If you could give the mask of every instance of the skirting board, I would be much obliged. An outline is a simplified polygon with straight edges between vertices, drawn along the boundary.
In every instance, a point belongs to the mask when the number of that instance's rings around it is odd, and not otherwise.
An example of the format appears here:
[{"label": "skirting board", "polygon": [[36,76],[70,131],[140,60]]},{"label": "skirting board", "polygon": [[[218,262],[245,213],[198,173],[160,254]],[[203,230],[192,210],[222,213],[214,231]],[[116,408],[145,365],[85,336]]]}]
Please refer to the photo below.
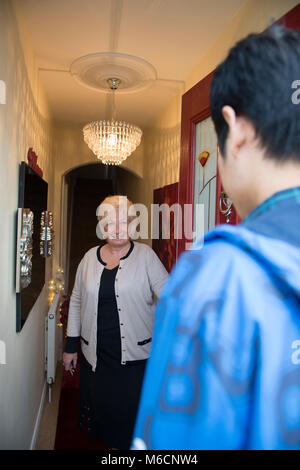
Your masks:
[{"label": "skirting board", "polygon": [[46,394],[47,390],[47,383],[45,379],[43,390],[42,392],[40,404],[36,419],[34,430],[32,437],[30,446],[30,450],[35,450],[36,445],[39,433],[42,416],[44,407]]}]

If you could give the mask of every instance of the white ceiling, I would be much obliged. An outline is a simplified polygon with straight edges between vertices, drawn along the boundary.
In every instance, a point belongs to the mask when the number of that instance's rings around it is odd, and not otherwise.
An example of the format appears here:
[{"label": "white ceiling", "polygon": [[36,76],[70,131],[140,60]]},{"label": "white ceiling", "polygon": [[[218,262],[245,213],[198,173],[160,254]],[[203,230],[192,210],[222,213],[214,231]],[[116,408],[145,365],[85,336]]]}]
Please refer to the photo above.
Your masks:
[{"label": "white ceiling", "polygon": [[151,63],[157,71],[158,80],[149,88],[136,93],[116,95],[117,118],[130,121],[144,128],[151,125],[160,112],[180,89],[180,82],[185,80],[204,54],[237,11],[246,2],[243,0],[18,0],[24,15],[36,54],[41,76],[53,116],[57,120],[77,122],[81,123],[104,118],[107,110],[107,95],[85,87],[78,83],[69,73],[71,63],[76,59],[87,54],[102,52],[116,52],[137,56]]}]

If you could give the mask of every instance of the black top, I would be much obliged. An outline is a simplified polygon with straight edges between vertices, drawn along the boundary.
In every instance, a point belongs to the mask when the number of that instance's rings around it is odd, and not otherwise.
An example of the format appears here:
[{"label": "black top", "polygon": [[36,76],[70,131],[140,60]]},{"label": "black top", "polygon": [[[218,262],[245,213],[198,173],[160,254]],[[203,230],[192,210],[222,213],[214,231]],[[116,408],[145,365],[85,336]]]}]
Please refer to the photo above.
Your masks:
[{"label": "black top", "polygon": [[[97,359],[101,359],[101,364],[113,366],[117,361],[118,365],[121,361],[121,344],[119,320],[118,311],[114,287],[115,279],[119,266],[117,266],[112,269],[103,268],[99,290],[98,306],[97,329]],[[97,250],[97,255],[99,262],[105,265],[107,264],[102,259],[100,253],[101,246]],[[124,259],[128,257],[132,251],[134,246],[133,242],[131,240],[131,245],[129,250],[125,256],[120,259]]]},{"label": "black top", "polygon": [[[127,258],[131,253],[134,247],[134,244],[132,240],[130,240],[130,245],[131,245],[126,255],[121,258],[122,260]],[[106,266],[107,262],[106,264],[102,259],[100,253],[100,249],[101,251],[102,246],[99,246],[97,250],[97,257],[100,263]]]},{"label": "black top", "polygon": [[116,361],[121,362],[121,343],[119,321],[117,306],[114,287],[115,279],[118,269],[118,265],[115,268],[111,269],[104,268],[102,275],[99,289],[98,306],[97,329],[97,361],[99,359],[107,365],[108,365]]},{"label": "black top", "polygon": [[[101,276],[101,280],[99,288],[98,301],[97,335],[97,358],[99,358],[108,365],[116,361],[121,362],[121,343],[118,311],[114,288],[116,274],[119,266],[114,267],[116,268],[110,269],[104,268]],[[77,352],[80,337],[69,337],[68,335],[66,342],[65,352],[69,353],[73,353]],[[100,263],[106,266],[106,263],[102,259],[100,253],[101,246],[99,246],[97,250],[97,257]],[[119,259],[124,259],[128,257],[134,248],[134,243],[130,241],[131,246],[126,255]]]}]

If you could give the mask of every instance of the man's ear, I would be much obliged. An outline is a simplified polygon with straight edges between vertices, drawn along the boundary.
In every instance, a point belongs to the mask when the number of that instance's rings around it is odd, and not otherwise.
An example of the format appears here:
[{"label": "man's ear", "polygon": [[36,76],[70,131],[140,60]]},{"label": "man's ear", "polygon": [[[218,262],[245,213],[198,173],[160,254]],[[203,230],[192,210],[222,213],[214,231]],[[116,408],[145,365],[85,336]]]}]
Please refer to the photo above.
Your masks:
[{"label": "man's ear", "polygon": [[249,122],[241,116],[237,116],[234,109],[230,106],[227,105],[222,108],[222,114],[229,128],[227,140],[227,151],[231,153],[235,158],[238,152],[245,143],[247,139],[249,128],[248,130]]},{"label": "man's ear", "polygon": [[223,105],[222,112],[223,118],[224,118],[229,127],[229,129],[231,129],[235,123],[236,119],[236,115],[235,111],[231,106],[225,105],[224,107]]}]

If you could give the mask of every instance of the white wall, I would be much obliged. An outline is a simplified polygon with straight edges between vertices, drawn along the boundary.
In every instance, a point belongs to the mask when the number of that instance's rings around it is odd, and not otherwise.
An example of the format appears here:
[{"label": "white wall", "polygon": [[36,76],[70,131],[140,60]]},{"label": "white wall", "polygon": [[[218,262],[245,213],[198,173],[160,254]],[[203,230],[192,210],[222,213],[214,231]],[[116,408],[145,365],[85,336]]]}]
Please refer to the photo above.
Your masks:
[{"label": "white wall", "polygon": [[[26,161],[28,148],[32,146],[38,156],[38,162],[44,173],[44,178],[48,183],[48,209],[53,209],[53,138],[47,105],[40,82],[30,41],[20,15],[13,2],[9,0],[0,0],[0,79],[6,83],[6,104],[0,104],[0,203],[1,225],[0,256],[1,267],[0,280],[0,341],[4,341],[6,348],[6,365],[0,363],[0,449],[29,449],[44,385],[44,317],[48,308],[47,301],[47,292],[44,288],[20,333],[16,333],[16,299],[14,283],[15,255],[15,215],[18,203],[18,188],[19,164],[22,160]],[[46,284],[51,276],[52,258],[46,259]]]}]

